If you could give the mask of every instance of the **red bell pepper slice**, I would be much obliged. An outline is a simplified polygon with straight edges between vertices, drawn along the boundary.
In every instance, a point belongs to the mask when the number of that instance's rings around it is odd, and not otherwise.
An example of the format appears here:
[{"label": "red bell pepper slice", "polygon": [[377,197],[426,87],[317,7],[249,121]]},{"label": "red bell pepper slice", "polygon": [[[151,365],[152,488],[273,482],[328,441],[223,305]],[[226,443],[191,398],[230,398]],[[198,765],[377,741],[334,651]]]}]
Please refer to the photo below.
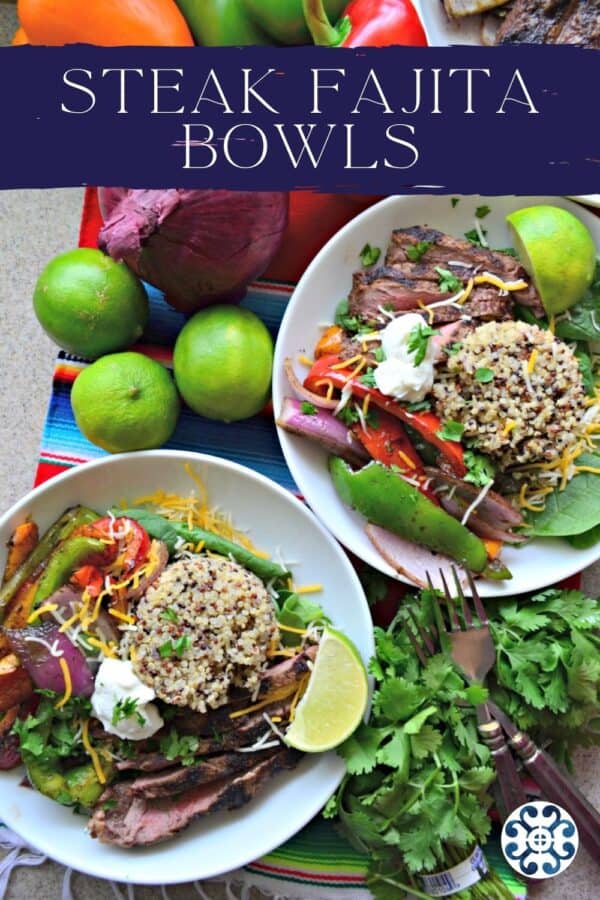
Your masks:
[{"label": "red bell pepper slice", "polygon": [[354,396],[361,399],[369,394],[371,403],[414,428],[429,443],[436,447],[445,458],[455,474],[461,477],[465,475],[467,470],[464,460],[464,450],[458,442],[444,440],[436,434],[442,427],[442,421],[433,412],[420,412],[412,413],[398,401],[384,395],[377,389],[363,384],[358,376],[349,380],[349,370],[332,368],[342,361],[336,356],[324,356],[315,361],[304,382],[304,386],[313,393],[325,395],[329,384],[340,390],[350,384]]},{"label": "red bell pepper slice", "polygon": [[422,462],[417,452],[411,443],[401,422],[397,418],[378,410],[377,426],[370,426],[367,421],[364,429],[360,423],[356,423],[352,429],[354,434],[361,442],[372,458],[389,467],[399,467],[402,475],[418,483],[418,489],[434,503],[439,506],[437,496],[427,486],[428,479],[424,472]]},{"label": "red bell pepper slice", "polygon": [[80,533],[112,542],[107,544],[101,560],[92,560],[97,566],[107,565],[114,561],[120,552],[124,552],[123,561],[123,574],[128,573],[146,560],[150,546],[150,539],[145,529],[136,521],[127,517],[119,517],[113,518],[106,516],[80,529]]},{"label": "red bell pepper slice", "polygon": [[93,565],[86,564],[75,571],[70,578],[71,583],[83,590],[87,590],[90,597],[94,599],[98,597],[104,586],[104,577],[100,569]]},{"label": "red bell pepper slice", "polygon": [[424,29],[418,14],[410,0],[350,0],[338,24],[334,26],[330,23],[322,0],[303,0],[305,18],[315,44],[323,46],[337,46],[350,47],[399,45],[410,46],[428,46]]}]

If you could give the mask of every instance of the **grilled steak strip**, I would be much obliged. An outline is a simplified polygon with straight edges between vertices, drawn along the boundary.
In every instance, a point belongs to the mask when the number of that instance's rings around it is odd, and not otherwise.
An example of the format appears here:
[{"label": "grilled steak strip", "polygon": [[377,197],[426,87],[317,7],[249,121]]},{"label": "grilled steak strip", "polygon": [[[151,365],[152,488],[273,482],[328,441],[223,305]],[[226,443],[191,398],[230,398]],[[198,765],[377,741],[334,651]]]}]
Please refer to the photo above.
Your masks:
[{"label": "grilled steak strip", "polygon": [[[435,271],[436,266],[448,268],[460,278],[468,278],[473,268],[480,267],[481,271],[486,271],[497,275],[505,280],[511,281],[526,277],[525,271],[516,258],[508,254],[477,246],[465,239],[457,238],[434,229],[417,226],[394,230],[386,257],[386,266],[403,265],[412,261],[406,256],[406,249],[426,240],[432,245],[423,253],[418,265],[423,268],[427,267],[433,271],[433,279],[437,281],[438,275]],[[448,266],[449,261],[467,263],[464,272],[458,267]]]},{"label": "grilled steak strip", "polygon": [[174,768],[165,772],[141,776],[130,782],[131,796],[141,795],[148,799],[173,796],[193,789],[199,786],[223,779],[229,779],[254,767],[257,763],[269,758],[282,749],[281,746],[251,753],[232,752],[210,757],[191,766]]},{"label": "grilled steak strip", "polygon": [[[292,700],[292,696],[282,701],[276,701],[257,711],[227,722],[228,730],[219,731],[216,727],[212,737],[200,739],[197,755],[207,756],[250,746],[263,736],[268,726],[264,718],[265,713],[272,717],[278,717],[287,722]],[[140,752],[136,757],[117,762],[118,771],[135,771],[154,772],[179,766],[179,759],[168,760],[161,752]],[[176,727],[180,734],[184,733],[183,722]],[[194,731],[187,731],[188,735]]]},{"label": "grilled steak strip", "polygon": [[[130,785],[123,783],[115,785],[104,792],[97,804],[88,825],[90,835],[106,843],[127,847],[149,845],[168,840],[197,818],[214,812],[239,808],[252,800],[267,781],[281,771],[294,768],[302,754],[287,748],[259,762],[247,771],[231,779],[221,779],[176,796],[150,800],[142,796],[131,797]],[[110,808],[106,805],[116,801],[116,805]]]}]

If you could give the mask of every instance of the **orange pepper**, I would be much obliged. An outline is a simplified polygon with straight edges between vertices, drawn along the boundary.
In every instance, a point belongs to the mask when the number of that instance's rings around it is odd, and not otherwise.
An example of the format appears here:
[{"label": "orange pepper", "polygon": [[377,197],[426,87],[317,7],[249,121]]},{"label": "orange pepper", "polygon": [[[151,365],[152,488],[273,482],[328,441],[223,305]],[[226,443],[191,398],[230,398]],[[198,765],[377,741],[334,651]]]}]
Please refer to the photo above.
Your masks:
[{"label": "orange pepper", "polygon": [[137,0],[61,0],[18,0],[18,15],[23,31],[31,44],[56,46],[73,43],[86,43],[104,46],[134,45],[171,46],[194,46],[194,41],[186,22],[174,0],[146,0],[142,3]]},{"label": "orange pepper", "polygon": [[315,357],[318,358],[329,355],[335,355],[340,353],[342,348],[342,329],[338,326],[334,325],[327,328],[319,339],[315,349]]},{"label": "orange pepper", "polygon": [[25,31],[22,27],[19,27],[14,34],[11,42],[13,46],[17,46],[29,44],[29,40]]},{"label": "orange pepper", "polygon": [[502,549],[503,545],[502,541],[498,540],[490,539],[483,539],[484,544],[487,552],[488,558],[491,560],[495,560],[499,555]]}]

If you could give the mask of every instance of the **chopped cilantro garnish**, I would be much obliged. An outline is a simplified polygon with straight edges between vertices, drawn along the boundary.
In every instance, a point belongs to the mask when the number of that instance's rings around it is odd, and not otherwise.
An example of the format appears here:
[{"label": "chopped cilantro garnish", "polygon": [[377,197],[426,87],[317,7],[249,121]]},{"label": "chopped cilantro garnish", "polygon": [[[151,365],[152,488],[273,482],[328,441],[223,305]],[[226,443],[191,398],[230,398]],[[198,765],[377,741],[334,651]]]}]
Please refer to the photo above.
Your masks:
[{"label": "chopped cilantro garnish", "polygon": [[464,461],[468,471],[464,478],[464,480],[477,486],[482,487],[494,480],[495,473],[495,469],[491,461],[486,457],[472,450],[465,450],[464,457]]},{"label": "chopped cilantro garnish", "polygon": [[495,375],[493,370],[485,367],[481,367],[476,369],[475,374],[475,379],[477,382],[485,384],[490,382],[494,379]]},{"label": "chopped cilantro garnish", "polygon": [[173,610],[169,608],[163,610],[161,614],[161,618],[172,623],[178,623],[179,619],[178,614]]},{"label": "chopped cilantro garnish", "polygon": [[[483,247],[478,231],[474,228],[464,234],[465,238],[471,243],[477,246]],[[487,237],[487,231],[484,229],[482,229],[482,233],[484,237]]]},{"label": "chopped cilantro garnish", "polygon": [[358,413],[352,404],[346,404],[336,415],[343,423],[349,427],[359,421]]},{"label": "chopped cilantro garnish", "polygon": [[137,710],[138,700],[134,698],[126,698],[118,701],[114,706],[111,720],[113,727],[123,720],[135,716],[136,720],[140,726],[145,725],[146,721],[145,717]]},{"label": "chopped cilantro garnish", "polygon": [[371,330],[371,327],[360,321],[357,316],[349,315],[349,306],[348,299],[343,299],[337,306],[334,320],[336,324],[348,332],[353,334]]},{"label": "chopped cilantro garnish", "polygon": [[439,288],[440,292],[445,292],[456,293],[462,288],[462,281],[450,271],[439,266],[435,266],[435,270],[439,277]]},{"label": "chopped cilantro garnish", "polygon": [[430,401],[424,400],[422,401],[416,402],[408,404],[406,408],[409,412],[414,413],[422,411],[431,411],[431,406]]},{"label": "chopped cilantro garnish", "polygon": [[456,197],[452,197],[451,200],[451,202],[452,208],[456,208],[460,201],[460,198]]},{"label": "chopped cilantro garnish", "polygon": [[188,634],[180,636],[176,641],[168,640],[161,645],[158,649],[161,658],[166,658],[174,655],[181,658],[186,650],[188,650],[191,646],[191,640]]},{"label": "chopped cilantro garnish", "polygon": [[413,354],[413,362],[414,366],[420,365],[425,358],[430,337],[440,333],[429,326],[422,323],[413,327],[409,333],[407,346],[408,352]]},{"label": "chopped cilantro garnish", "polygon": [[159,646],[158,651],[161,658],[167,658],[173,654],[173,644],[171,640],[166,640],[163,644]]},{"label": "chopped cilantro garnish", "polygon": [[175,729],[171,728],[169,734],[160,739],[160,752],[169,760],[173,760],[177,759],[182,765],[187,766],[194,764],[196,760],[195,754],[199,746],[199,739],[195,736],[179,735]]},{"label": "chopped cilantro garnish", "polygon": [[301,410],[302,414],[306,415],[313,416],[317,414],[317,410],[316,406],[309,402],[303,401],[301,404]]},{"label": "chopped cilantro garnish", "polygon": [[489,215],[492,209],[487,205],[482,205],[477,207],[475,214],[476,218],[482,219]]},{"label": "chopped cilantro garnish", "polygon": [[415,245],[409,246],[405,250],[407,258],[412,262],[419,262],[432,244],[430,241],[418,241]]},{"label": "chopped cilantro garnish", "polygon": [[461,423],[454,420],[448,420],[443,423],[442,427],[436,434],[439,439],[456,442],[460,442],[464,431],[464,427]]},{"label": "chopped cilantro garnish", "polygon": [[509,248],[496,248],[495,251],[507,255],[517,258],[517,253],[515,249],[513,248],[507,247]]},{"label": "chopped cilantro garnish", "polygon": [[369,408],[365,418],[367,423],[371,428],[376,429],[379,427],[379,418],[376,409]]},{"label": "chopped cilantro garnish", "polygon": [[365,267],[369,267],[375,265],[378,261],[381,255],[381,248],[375,247],[366,242],[360,253],[361,264]]},{"label": "chopped cilantro garnish", "polygon": [[457,354],[462,348],[462,342],[455,342],[444,346],[444,350],[449,356]]},{"label": "chopped cilantro garnish", "polygon": [[375,359],[379,364],[385,360],[385,353],[382,347],[380,345],[374,349],[373,354]]},{"label": "chopped cilantro garnish", "polygon": [[360,375],[359,381],[366,386],[371,387],[376,387],[376,384],[374,375],[374,371],[372,367],[368,367],[365,373],[361,377]]}]

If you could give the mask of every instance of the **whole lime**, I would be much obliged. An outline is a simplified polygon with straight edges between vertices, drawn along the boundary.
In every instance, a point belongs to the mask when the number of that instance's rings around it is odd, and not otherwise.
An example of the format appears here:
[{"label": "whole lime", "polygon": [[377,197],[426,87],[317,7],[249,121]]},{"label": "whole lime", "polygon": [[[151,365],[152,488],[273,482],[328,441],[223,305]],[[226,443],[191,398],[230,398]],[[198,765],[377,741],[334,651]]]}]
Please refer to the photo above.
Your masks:
[{"label": "whole lime", "polygon": [[199,312],[186,323],[176,341],[173,358],[175,381],[186,403],[197,413],[208,418],[229,422],[250,417],[258,413],[267,401],[270,389],[273,358],[273,341],[264,323],[251,311],[235,306],[219,305]]},{"label": "whole lime", "polygon": [[532,277],[546,311],[550,315],[562,313],[581,299],[593,281],[596,262],[596,249],[593,238],[586,226],[572,212],[550,205],[540,205],[519,209],[506,217],[512,230],[515,248],[524,267]]},{"label": "whole lime", "polygon": [[105,356],[85,368],[75,380],[71,394],[71,403],[77,425],[88,440],[112,453],[155,448],[165,443],[174,431],[180,410],[179,396],[169,372],[159,363],[139,353],[125,352]]},{"label": "whole lime", "polygon": [[87,359],[94,359],[104,354],[127,348],[141,337],[148,319],[149,307],[146,293],[140,280],[124,263],[116,262],[99,250],[79,248],[60,255],[51,260],[38,278],[33,297],[34,310],[39,322],[48,335],[64,350]]}]

